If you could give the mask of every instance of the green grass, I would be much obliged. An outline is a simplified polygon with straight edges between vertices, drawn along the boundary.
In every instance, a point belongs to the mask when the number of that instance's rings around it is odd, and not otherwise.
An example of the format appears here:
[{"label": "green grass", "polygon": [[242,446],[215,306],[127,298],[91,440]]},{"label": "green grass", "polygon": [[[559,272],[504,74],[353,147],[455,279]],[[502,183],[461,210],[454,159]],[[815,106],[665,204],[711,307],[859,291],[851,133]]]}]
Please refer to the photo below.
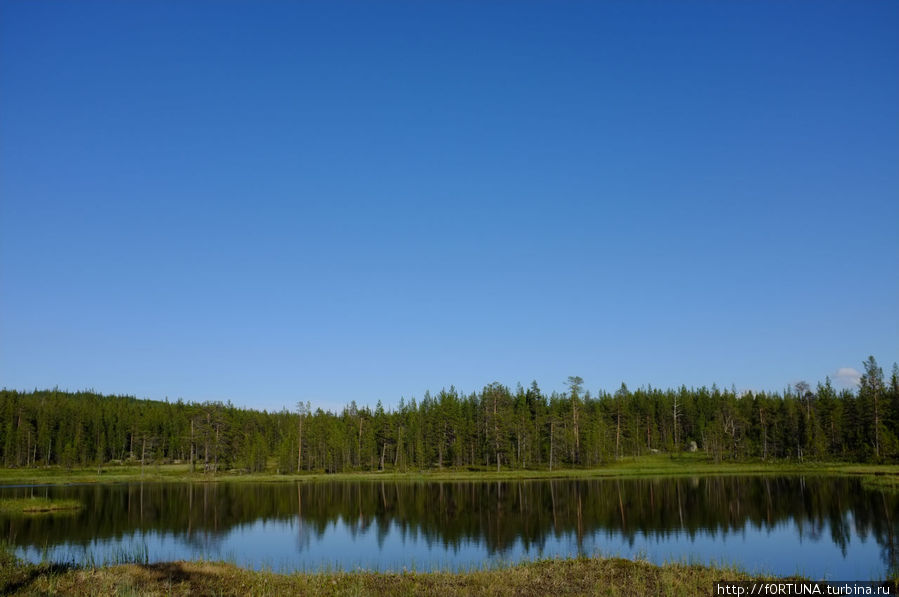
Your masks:
[{"label": "green grass", "polygon": [[713,462],[703,454],[682,454],[678,455],[651,455],[622,459],[594,468],[511,470],[505,469],[498,472],[494,469],[470,470],[444,469],[371,472],[278,474],[273,471],[258,473],[240,473],[220,472],[215,475],[191,471],[187,464],[153,466],[115,465],[103,467],[99,475],[96,467],[68,470],[61,467],[18,469],[0,469],[0,484],[57,484],[135,481],[194,482],[282,482],[336,480],[408,480],[412,481],[503,480],[568,478],[596,479],[607,478],[715,475],[780,475],[803,474],[842,475],[860,476],[875,487],[889,490],[899,484],[899,465],[873,465],[869,464],[797,462]]},{"label": "green grass", "polygon": [[0,499],[0,513],[9,514],[39,514],[54,513],[64,511],[73,511],[82,507],[81,503],[76,500],[70,499],[52,499],[41,497],[29,497],[27,498],[18,498]]},{"label": "green grass", "polygon": [[865,475],[862,482],[865,487],[872,490],[878,490],[893,493],[899,493],[899,474],[878,474]]},{"label": "green grass", "polygon": [[108,566],[78,566],[54,564],[27,564],[9,555],[0,554],[0,593],[15,595],[48,594],[81,595],[301,595],[318,596],[357,595],[518,595],[688,595],[709,594],[715,580],[747,580],[753,577],[735,568],[675,563],[657,566],[645,562],[613,558],[587,558],[544,560],[524,563],[504,568],[485,569],[462,572],[414,572],[390,573],[363,571],[282,574],[244,570],[232,564],[200,561],[159,563],[132,563]]}]

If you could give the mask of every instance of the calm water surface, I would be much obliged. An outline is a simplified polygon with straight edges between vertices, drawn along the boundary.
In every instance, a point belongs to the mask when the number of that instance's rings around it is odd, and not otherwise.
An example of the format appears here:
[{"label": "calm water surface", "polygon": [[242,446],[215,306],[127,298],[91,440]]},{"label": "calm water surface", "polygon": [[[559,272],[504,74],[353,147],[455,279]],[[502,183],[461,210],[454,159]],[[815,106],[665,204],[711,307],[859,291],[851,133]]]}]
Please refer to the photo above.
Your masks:
[{"label": "calm water surface", "polygon": [[282,571],[330,568],[393,570],[460,569],[544,557],[597,554],[644,558],[653,562],[680,561],[735,563],[748,570],[846,580],[880,578],[899,567],[899,497],[864,489],[856,479],[817,477],[707,477],[671,479],[492,482],[331,482],[251,484],[113,484],[52,487],[0,487],[0,497],[35,495],[79,498],[87,507],[68,515],[0,517],[0,533],[24,558],[102,562],[145,551],[150,561],[201,558],[230,560],[241,566]]}]

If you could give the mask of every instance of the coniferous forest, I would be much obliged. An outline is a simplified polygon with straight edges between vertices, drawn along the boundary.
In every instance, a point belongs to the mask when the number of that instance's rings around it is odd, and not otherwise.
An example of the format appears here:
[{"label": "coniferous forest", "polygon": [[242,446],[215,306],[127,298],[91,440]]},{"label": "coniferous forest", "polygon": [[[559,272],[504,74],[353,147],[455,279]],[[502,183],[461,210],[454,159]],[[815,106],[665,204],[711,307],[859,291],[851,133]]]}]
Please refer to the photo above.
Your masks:
[{"label": "coniferous forest", "polygon": [[550,469],[598,466],[622,457],[659,452],[700,451],[716,461],[760,460],[894,462],[899,458],[899,368],[894,364],[887,378],[873,357],[867,358],[857,390],[835,390],[829,379],[813,388],[802,381],[781,393],[744,393],[716,388],[629,389],[623,384],[615,393],[589,393],[580,377],[569,377],[566,392],[546,394],[534,383],[512,389],[494,382],[476,393],[464,394],[451,387],[418,399],[401,400],[395,409],[360,407],[354,401],[337,414],[300,402],[295,409],[270,412],[246,409],[219,402],[192,403],[146,400],[128,396],[106,396],[91,392],[0,390],[0,463],[6,467],[86,467],[127,462],[144,464],[191,463],[197,470],[211,472],[227,470],[294,472],[401,471],[448,468],[501,470],[510,469]]}]

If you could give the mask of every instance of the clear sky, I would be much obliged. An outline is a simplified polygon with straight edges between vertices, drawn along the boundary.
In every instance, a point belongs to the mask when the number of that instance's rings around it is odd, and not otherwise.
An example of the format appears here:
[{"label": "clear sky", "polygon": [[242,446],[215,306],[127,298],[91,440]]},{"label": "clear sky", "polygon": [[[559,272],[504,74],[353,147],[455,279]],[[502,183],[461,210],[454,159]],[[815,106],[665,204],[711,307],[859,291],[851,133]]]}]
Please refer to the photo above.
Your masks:
[{"label": "clear sky", "polygon": [[494,380],[561,390],[568,375],[581,375],[589,388],[698,385],[777,390],[802,378],[814,383],[873,354],[887,370],[899,353],[899,2],[486,2],[42,2],[1,0],[0,5],[0,387],[87,389],[156,398],[231,399],[235,404],[276,409],[303,399],[331,409],[349,401],[390,403],[448,385],[471,392]]}]

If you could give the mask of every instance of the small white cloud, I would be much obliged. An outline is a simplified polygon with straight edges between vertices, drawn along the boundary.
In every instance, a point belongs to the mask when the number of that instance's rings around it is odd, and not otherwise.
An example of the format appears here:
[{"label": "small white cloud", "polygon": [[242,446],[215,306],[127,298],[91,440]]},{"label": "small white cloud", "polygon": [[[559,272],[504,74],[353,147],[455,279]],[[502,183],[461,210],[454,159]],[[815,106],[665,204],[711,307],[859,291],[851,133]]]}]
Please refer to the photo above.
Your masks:
[{"label": "small white cloud", "polygon": [[852,387],[859,385],[861,374],[857,369],[850,367],[842,367],[837,370],[834,375],[835,380],[843,386]]}]

